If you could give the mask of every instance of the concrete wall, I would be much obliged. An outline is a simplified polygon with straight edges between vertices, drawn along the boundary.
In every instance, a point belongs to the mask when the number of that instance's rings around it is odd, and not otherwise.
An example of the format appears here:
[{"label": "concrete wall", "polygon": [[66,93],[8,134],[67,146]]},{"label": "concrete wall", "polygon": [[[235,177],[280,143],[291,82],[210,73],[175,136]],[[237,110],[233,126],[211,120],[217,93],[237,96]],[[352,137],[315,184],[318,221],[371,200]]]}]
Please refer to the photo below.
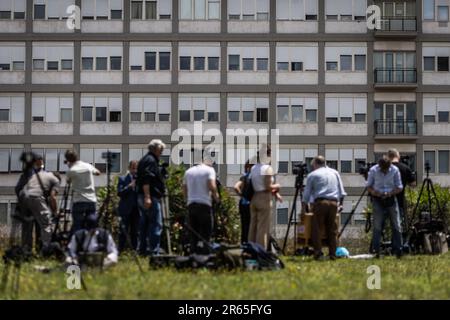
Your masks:
[{"label": "concrete wall", "polygon": [[22,123],[0,123],[0,135],[23,135],[24,133],[24,124]]},{"label": "concrete wall", "polygon": [[318,135],[318,124],[316,123],[298,123],[294,124],[288,123],[277,123],[277,129],[279,129],[280,136],[281,135],[294,136],[298,135],[305,136],[314,136]]},{"label": "concrete wall", "polygon": [[83,135],[99,135],[97,134],[106,135],[121,135],[122,133],[122,124],[120,123],[81,123],[80,126],[80,134]]},{"label": "concrete wall", "polygon": [[447,25],[442,26],[438,25],[440,24],[439,22],[431,21],[422,21],[422,32],[428,34],[449,34],[450,32],[450,23],[445,24]]},{"label": "concrete wall", "polygon": [[0,71],[0,84],[24,84],[25,82],[25,71]]},{"label": "concrete wall", "polygon": [[69,123],[33,123],[31,127],[31,131],[32,135],[72,135],[73,133],[73,124]]},{"label": "concrete wall", "polygon": [[129,80],[130,84],[171,84],[172,80],[172,75],[171,71],[157,71],[159,72],[151,71],[129,71]]},{"label": "concrete wall", "polygon": [[134,20],[130,22],[130,32],[135,33],[171,33],[172,31],[172,21],[138,21]]},{"label": "concrete wall", "polygon": [[80,80],[81,84],[122,84],[123,77],[122,72],[123,71],[81,71]]},{"label": "concrete wall", "polygon": [[367,33],[367,28],[366,21],[357,22],[355,21],[326,21],[325,26],[325,32],[328,33]]},{"label": "concrete wall", "polygon": [[108,20],[94,21],[85,20],[81,22],[81,32],[86,33],[119,33],[123,32],[123,21],[106,21]]},{"label": "concrete wall", "polygon": [[228,21],[228,32],[231,33],[269,33],[270,25],[268,21]]},{"label": "concrete wall", "polygon": [[129,124],[129,134],[132,135],[170,135],[171,133],[171,124],[169,123],[134,123],[134,122]]},{"label": "concrete wall", "polygon": [[367,84],[367,72],[346,72],[342,71],[340,72],[334,71],[330,71],[325,73],[325,83],[328,84],[349,84],[356,85]]},{"label": "concrete wall", "polygon": [[325,126],[325,135],[334,136],[362,136],[367,135],[368,124],[342,123],[326,123]]},{"label": "concrete wall", "polygon": [[423,84],[430,85],[450,85],[450,72],[446,71],[448,72],[424,72],[422,73],[423,77],[423,81],[422,79]]},{"label": "concrete wall", "polygon": [[186,21],[179,21],[179,32],[182,33],[220,33],[221,27],[221,22],[217,20],[201,21],[196,20],[194,21],[188,21],[184,20]]},{"label": "concrete wall", "polygon": [[[423,126],[423,135],[428,136],[450,136],[450,124],[440,123],[424,123]],[[449,141],[450,143],[450,139],[449,137]]]},{"label": "concrete wall", "polygon": [[37,21],[33,21],[33,32],[38,33],[72,33],[75,31],[68,28],[67,29],[67,24],[66,20],[59,21],[55,21],[35,20]]},{"label": "concrete wall", "polygon": [[33,71],[32,74],[32,83],[35,84],[73,84],[74,72],[72,71]]},{"label": "concrete wall", "polygon": [[24,33],[26,30],[26,21],[0,21],[0,28],[1,32],[10,33]]},{"label": "concrete wall", "polygon": [[199,71],[180,71],[179,74],[178,83],[181,84],[220,84],[220,71],[209,71],[205,72]]},{"label": "concrete wall", "polygon": [[277,33],[317,33],[318,29],[318,22],[306,21],[277,21],[276,25],[277,31]]},{"label": "concrete wall", "polygon": [[307,84],[318,84],[318,72],[310,71],[305,71],[303,72],[277,72],[276,79],[276,83],[279,84],[287,84],[285,85],[294,84],[304,85]]},{"label": "concrete wall", "polygon": [[242,85],[249,84],[269,84],[269,72],[267,71],[230,71],[232,72],[228,72],[228,84],[238,84]]}]

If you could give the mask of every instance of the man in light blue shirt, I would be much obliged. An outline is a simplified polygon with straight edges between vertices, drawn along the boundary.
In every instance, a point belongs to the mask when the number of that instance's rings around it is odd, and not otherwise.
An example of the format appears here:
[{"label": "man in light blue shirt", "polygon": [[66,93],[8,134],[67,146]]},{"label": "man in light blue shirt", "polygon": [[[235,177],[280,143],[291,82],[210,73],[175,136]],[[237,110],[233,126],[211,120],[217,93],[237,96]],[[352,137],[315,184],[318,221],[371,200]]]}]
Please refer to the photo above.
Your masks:
[{"label": "man in light blue shirt", "polygon": [[403,190],[400,172],[397,167],[393,165],[386,155],[378,161],[378,165],[373,166],[369,171],[368,175],[367,186],[368,192],[372,195],[373,211],[373,237],[372,242],[373,250],[379,258],[380,251],[380,244],[384,223],[387,216],[391,217],[390,218],[393,235],[393,251],[399,259],[402,253],[402,242],[400,217],[396,195]]},{"label": "man in light blue shirt", "polygon": [[320,230],[323,229],[328,240],[330,259],[334,260],[336,256],[337,228],[336,219],[339,203],[343,204],[343,199],[346,194],[339,173],[335,170],[326,166],[326,162],[324,156],[318,156],[313,159],[312,164],[314,171],[308,175],[302,201],[306,207],[309,203],[313,203],[313,210],[314,214],[312,220],[312,242],[314,250],[314,257],[317,261],[322,258],[322,239]]}]

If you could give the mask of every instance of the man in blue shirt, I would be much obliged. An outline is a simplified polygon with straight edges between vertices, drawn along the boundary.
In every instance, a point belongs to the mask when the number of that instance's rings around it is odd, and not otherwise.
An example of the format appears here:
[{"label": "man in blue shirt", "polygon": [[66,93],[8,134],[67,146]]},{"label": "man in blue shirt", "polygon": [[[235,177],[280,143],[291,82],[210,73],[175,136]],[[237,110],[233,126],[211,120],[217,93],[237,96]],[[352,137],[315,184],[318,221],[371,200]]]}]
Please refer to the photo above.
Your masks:
[{"label": "man in blue shirt", "polygon": [[343,199],[346,195],[339,173],[335,170],[326,166],[326,162],[324,156],[318,156],[313,159],[312,164],[314,171],[309,174],[306,183],[303,195],[303,203],[306,207],[309,203],[313,203],[313,210],[314,214],[312,220],[312,242],[314,250],[314,257],[317,261],[322,258],[322,239],[320,230],[323,229],[328,240],[329,253],[330,259],[334,260],[336,258],[337,232],[336,216],[338,211],[339,204],[343,205]]},{"label": "man in blue shirt", "polygon": [[403,189],[399,168],[393,165],[386,155],[378,161],[378,165],[373,166],[368,172],[367,188],[372,197],[373,209],[373,237],[372,242],[373,250],[379,258],[380,251],[380,244],[384,223],[387,216],[389,216],[391,223],[391,227],[393,235],[393,250],[397,257],[401,257],[402,251],[402,247],[401,224],[396,195],[400,193]]}]

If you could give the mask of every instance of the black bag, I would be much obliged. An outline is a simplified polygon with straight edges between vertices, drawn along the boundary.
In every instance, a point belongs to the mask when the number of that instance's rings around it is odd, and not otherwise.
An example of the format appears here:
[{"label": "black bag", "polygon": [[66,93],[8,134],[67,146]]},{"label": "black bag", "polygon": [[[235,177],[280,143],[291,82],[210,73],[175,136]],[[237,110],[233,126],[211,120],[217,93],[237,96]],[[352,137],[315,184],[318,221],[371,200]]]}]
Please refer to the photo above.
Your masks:
[{"label": "black bag", "polygon": [[250,175],[245,175],[242,180],[243,182],[242,193],[242,197],[249,201],[251,201],[252,198],[254,194],[255,193]]},{"label": "black bag", "polygon": [[260,244],[251,242],[249,242],[243,245],[243,253],[244,259],[256,260],[259,270],[279,270],[284,268],[284,263],[279,259],[277,255],[264,249]]}]

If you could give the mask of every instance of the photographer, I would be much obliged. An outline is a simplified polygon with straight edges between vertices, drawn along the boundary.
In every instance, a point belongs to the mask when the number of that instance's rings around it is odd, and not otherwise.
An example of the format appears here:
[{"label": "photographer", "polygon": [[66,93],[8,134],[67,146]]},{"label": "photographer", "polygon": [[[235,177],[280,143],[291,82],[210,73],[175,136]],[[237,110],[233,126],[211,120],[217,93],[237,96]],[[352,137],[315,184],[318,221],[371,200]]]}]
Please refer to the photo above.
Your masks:
[{"label": "photographer", "polygon": [[309,202],[313,204],[312,231],[312,242],[314,250],[314,259],[319,260],[323,259],[321,234],[320,230],[323,229],[327,237],[329,250],[329,256],[331,260],[336,260],[337,230],[336,218],[339,206],[343,204],[343,200],[346,195],[339,173],[335,170],[326,166],[326,162],[324,156],[317,156],[312,161],[313,172],[308,175],[305,188],[303,195],[303,204],[306,208]]},{"label": "photographer", "polygon": [[405,221],[406,221],[405,211],[406,207],[405,190],[405,186],[409,185],[414,187],[416,185],[416,181],[415,176],[413,172],[408,165],[400,161],[401,157],[397,149],[389,149],[388,156],[393,165],[394,165],[399,169],[401,177],[402,184],[404,187],[401,192],[397,196],[397,200],[399,208],[400,217]]},{"label": "photographer", "polygon": [[96,213],[96,205],[97,201],[94,182],[94,175],[99,176],[101,172],[90,164],[82,161],[78,159],[78,154],[72,150],[67,150],[65,153],[65,161],[69,168],[69,170],[66,174],[67,182],[71,184],[73,192],[72,205],[72,225],[71,234],[72,234],[81,229],[86,218],[88,216]]},{"label": "photographer", "polygon": [[153,139],[148,146],[149,151],[139,162],[137,170],[137,179],[138,207],[140,212],[139,231],[139,253],[143,255],[149,253],[153,255],[159,254],[162,229],[162,217],[161,198],[163,197],[165,190],[164,178],[159,163],[161,154],[165,148],[165,144],[160,139]]},{"label": "photographer", "polygon": [[115,244],[111,235],[107,230],[98,227],[98,216],[95,214],[90,214],[83,220],[83,228],[79,230],[72,236],[68,246],[68,256],[66,259],[66,263],[80,265],[89,264],[89,256],[93,257],[94,259],[98,257],[103,258],[92,261],[98,266],[106,268],[117,264],[118,260],[118,253]]},{"label": "photographer", "polygon": [[[203,242],[203,239],[209,243],[213,230],[213,223],[212,204],[211,195],[217,203],[220,201],[216,181],[216,173],[212,165],[212,160],[205,158],[202,163],[196,165],[187,170],[184,177],[183,186],[183,193],[188,205],[188,221],[189,225],[195,232],[190,232],[191,244],[191,251],[200,254],[206,254],[210,251]],[[201,236],[200,239],[197,234]]]},{"label": "photographer", "polygon": [[372,242],[373,250],[378,258],[380,255],[380,243],[385,219],[387,215],[390,217],[392,233],[393,233],[393,251],[399,259],[402,253],[402,241],[400,216],[398,210],[396,195],[402,192],[403,186],[399,169],[393,165],[387,156],[383,156],[378,162],[378,164],[374,166],[369,170],[367,184],[367,189],[372,196],[373,204],[373,237]]},{"label": "photographer", "polygon": [[[32,231],[30,218],[34,218],[39,227],[40,238],[42,242],[42,250],[46,250],[51,241],[51,225],[52,211],[54,214],[57,210],[57,202],[56,197],[59,184],[59,180],[51,173],[41,170],[42,164],[40,157],[33,153],[29,152],[24,152],[21,157],[24,167],[23,173],[20,177],[15,189],[19,204],[23,226],[22,227],[23,232],[22,237],[23,245],[31,249],[32,245]],[[24,215],[29,215],[28,220]]]},{"label": "photographer", "polygon": [[248,243],[248,236],[250,224],[250,201],[244,197],[242,193],[245,186],[245,184],[248,180],[252,166],[248,160],[245,164],[245,170],[244,174],[236,184],[235,183],[234,189],[236,193],[240,196],[239,205],[239,211],[241,223],[241,244]]},{"label": "photographer", "polygon": [[136,250],[137,246],[137,234],[139,222],[139,211],[137,203],[136,176],[138,163],[139,162],[134,160],[129,163],[129,172],[124,176],[119,177],[117,191],[118,195],[120,199],[118,207],[118,211],[121,225],[119,237],[119,251],[122,252],[126,246],[126,239],[129,233],[132,250]]}]

